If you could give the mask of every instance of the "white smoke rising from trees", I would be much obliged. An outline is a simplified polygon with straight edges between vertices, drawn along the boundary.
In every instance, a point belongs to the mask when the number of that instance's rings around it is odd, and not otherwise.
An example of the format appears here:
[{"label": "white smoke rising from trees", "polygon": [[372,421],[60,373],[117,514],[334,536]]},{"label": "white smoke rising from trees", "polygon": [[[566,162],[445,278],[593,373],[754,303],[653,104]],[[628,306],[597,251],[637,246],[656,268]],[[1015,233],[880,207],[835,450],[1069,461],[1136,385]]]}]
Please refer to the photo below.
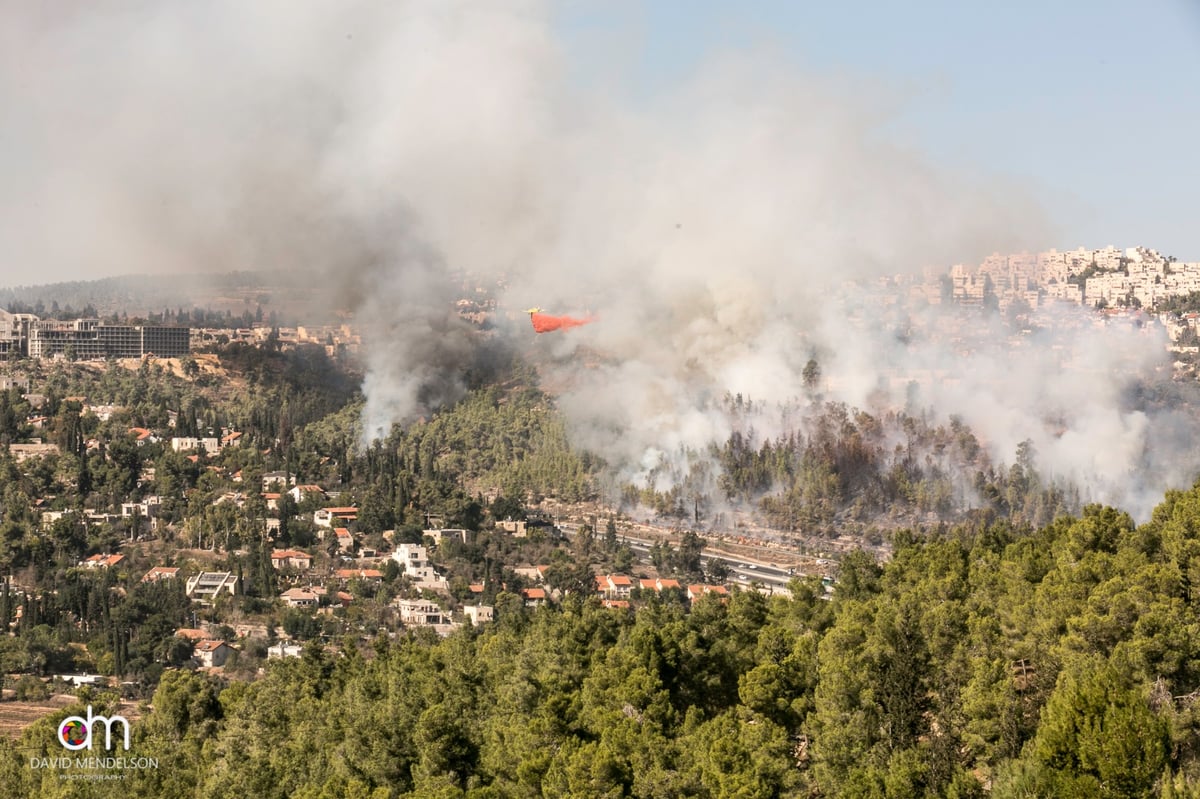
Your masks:
[{"label": "white smoke rising from trees", "polygon": [[[839,86],[804,76],[768,58],[726,53],[668,94],[636,104],[566,83],[570,65],[551,21],[553,5],[534,1],[498,4],[442,0],[310,4],[218,1],[201,4],[9,4],[0,14],[0,99],[7,110],[0,161],[0,254],[11,267],[62,275],[280,268],[355,309],[369,348],[364,429],[373,436],[462,394],[461,372],[476,356],[472,332],[453,314],[451,273],[506,279],[505,309],[593,310],[602,321],[541,345],[566,354],[580,341],[605,357],[595,369],[571,365],[571,389],[560,399],[577,441],[634,475],[656,456],[724,437],[731,424],[716,408],[726,391],[778,402],[802,393],[801,369],[815,351],[838,394],[864,404],[885,376],[920,368],[958,371],[958,381],[922,398],[941,413],[962,413],[1002,459],[1029,437],[1049,470],[1095,480],[1099,499],[1130,500],[1118,487],[1145,447],[1148,419],[1119,409],[1117,374],[1134,351],[1139,370],[1157,359],[1157,344],[1113,332],[1081,331],[1090,368],[1066,373],[1035,343],[1018,363],[997,352],[959,360],[945,343],[906,348],[829,310],[828,301],[841,282],[962,261],[1046,240],[1045,224],[1032,199],[1016,190],[936,169],[929,160],[885,141],[886,119]],[[1066,433],[1044,434],[1044,419],[1060,412],[1070,418]]]}]

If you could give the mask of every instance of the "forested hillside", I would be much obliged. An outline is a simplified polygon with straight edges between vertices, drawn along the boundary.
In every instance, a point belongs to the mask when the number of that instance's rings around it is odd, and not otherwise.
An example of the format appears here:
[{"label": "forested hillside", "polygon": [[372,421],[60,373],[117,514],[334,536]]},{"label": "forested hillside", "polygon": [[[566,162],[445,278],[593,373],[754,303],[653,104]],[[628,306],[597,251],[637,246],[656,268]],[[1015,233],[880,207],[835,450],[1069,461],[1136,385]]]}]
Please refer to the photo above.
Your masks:
[{"label": "forested hillside", "polygon": [[498,622],[480,631],[466,628],[443,640],[421,634],[366,645],[348,638],[339,649],[272,664],[257,682],[225,686],[197,673],[165,674],[147,716],[136,724],[132,754],[159,758],[159,769],[134,773],[122,784],[59,781],[52,772],[29,768],[30,758],[58,755],[51,718],[1,746],[0,780],[9,796],[243,797],[802,796],[1180,797],[1200,795],[1200,592],[1200,493],[1199,489],[1170,493],[1149,522],[1139,527],[1120,511],[1096,506],[1038,529],[1009,526],[957,527],[931,539],[897,533],[893,560],[881,567],[863,555],[844,559],[833,601],[824,601],[816,581],[795,581],[792,599],[736,591],[726,602],[708,596],[687,612],[676,598],[655,599],[635,614],[569,596],[560,606],[529,610],[509,594],[498,597]]},{"label": "forested hillside", "polygon": [[[477,389],[461,403],[423,423],[404,429],[396,428],[386,440],[374,442],[364,455],[354,457],[362,483],[360,521],[369,528],[381,530],[406,523],[420,524],[422,512],[430,512],[473,528],[482,510],[481,497],[491,491],[517,500],[518,507],[527,498],[536,502],[549,495],[572,504],[594,496],[593,459],[570,448],[563,422],[546,395],[524,382],[507,392],[495,386]],[[319,425],[309,429],[318,437],[325,428]]]},{"label": "forested hillside", "polygon": [[931,522],[961,520],[975,510],[1034,525],[1045,524],[1063,512],[1077,512],[1082,504],[1078,488],[1067,480],[1045,478],[1038,471],[1036,451],[1028,440],[1018,446],[1009,465],[992,459],[967,424],[955,416],[941,422],[930,412],[891,410],[874,414],[836,402],[815,399],[787,410],[791,421],[786,431],[773,437],[756,435],[753,422],[765,414],[740,396],[726,399],[723,411],[736,425],[727,440],[713,443],[707,453],[685,452],[649,471],[645,486],[626,485],[622,496],[627,506],[640,505],[660,515],[702,524],[711,523],[721,507],[747,507],[760,513],[765,524],[775,529],[833,535]]}]

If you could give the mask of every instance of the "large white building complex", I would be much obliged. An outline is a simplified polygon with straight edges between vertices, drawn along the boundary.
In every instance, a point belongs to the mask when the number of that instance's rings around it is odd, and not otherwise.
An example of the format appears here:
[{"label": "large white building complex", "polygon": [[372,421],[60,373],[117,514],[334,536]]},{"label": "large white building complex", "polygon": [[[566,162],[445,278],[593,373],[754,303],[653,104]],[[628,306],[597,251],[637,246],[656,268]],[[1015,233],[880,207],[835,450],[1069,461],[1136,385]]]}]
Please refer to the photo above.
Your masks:
[{"label": "large white building complex", "polygon": [[37,359],[60,357],[87,359],[138,357],[153,355],[161,357],[178,357],[189,353],[190,328],[185,327],[113,325],[103,323],[96,319],[79,319],[71,321],[43,320],[32,314],[14,314],[0,309],[0,357],[26,356]]}]

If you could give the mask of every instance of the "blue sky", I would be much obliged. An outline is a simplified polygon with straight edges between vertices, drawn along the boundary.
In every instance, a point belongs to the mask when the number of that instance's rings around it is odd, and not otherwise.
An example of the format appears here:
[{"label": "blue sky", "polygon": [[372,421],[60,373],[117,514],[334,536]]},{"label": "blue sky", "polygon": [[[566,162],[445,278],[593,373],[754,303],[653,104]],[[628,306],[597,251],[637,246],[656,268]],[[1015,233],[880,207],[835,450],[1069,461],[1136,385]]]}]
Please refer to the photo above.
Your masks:
[{"label": "blue sky", "polygon": [[976,176],[1017,183],[1040,198],[1058,238],[1044,247],[1150,246],[1187,261],[1200,259],[1200,0],[1011,0],[1007,2],[932,0],[905,2],[748,0],[736,3],[713,0],[568,0],[560,7],[557,23],[576,70],[575,80],[616,83],[633,97],[648,102],[690,76],[708,60],[724,53],[767,49],[802,74],[850,85],[870,85],[872,98],[885,98],[891,115],[879,134],[919,150],[929,162]]}]

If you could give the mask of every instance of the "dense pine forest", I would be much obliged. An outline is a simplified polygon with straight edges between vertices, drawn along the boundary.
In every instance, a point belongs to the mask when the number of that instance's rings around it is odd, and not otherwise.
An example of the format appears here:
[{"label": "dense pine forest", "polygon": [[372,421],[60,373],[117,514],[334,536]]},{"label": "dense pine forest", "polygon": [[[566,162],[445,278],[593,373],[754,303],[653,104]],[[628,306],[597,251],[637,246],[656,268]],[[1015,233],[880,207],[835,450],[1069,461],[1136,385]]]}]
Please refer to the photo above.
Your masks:
[{"label": "dense pine forest", "polygon": [[[498,621],[482,630],[464,629],[443,640],[420,634],[366,644],[351,638],[329,651],[311,645],[301,658],[272,664],[257,682],[228,684],[183,670],[165,673],[145,717],[136,724],[131,756],[157,757],[159,768],[132,772],[121,785],[59,781],[53,772],[29,768],[30,758],[57,756],[52,718],[3,743],[0,777],[8,796],[282,797],[731,796],[1174,797],[1200,795],[1200,600],[1200,489],[1168,494],[1149,522],[1138,527],[1118,510],[1096,506],[1038,529],[1000,523],[955,527],[931,538],[896,533],[892,560],[881,567],[865,555],[845,558],[832,601],[823,600],[818,580],[796,580],[791,599],[738,590],[726,600],[708,596],[687,610],[677,596],[650,599],[637,613],[570,596],[557,607],[526,609],[512,594],[498,596]],[[99,708],[112,699],[100,693],[82,698]]]}]

